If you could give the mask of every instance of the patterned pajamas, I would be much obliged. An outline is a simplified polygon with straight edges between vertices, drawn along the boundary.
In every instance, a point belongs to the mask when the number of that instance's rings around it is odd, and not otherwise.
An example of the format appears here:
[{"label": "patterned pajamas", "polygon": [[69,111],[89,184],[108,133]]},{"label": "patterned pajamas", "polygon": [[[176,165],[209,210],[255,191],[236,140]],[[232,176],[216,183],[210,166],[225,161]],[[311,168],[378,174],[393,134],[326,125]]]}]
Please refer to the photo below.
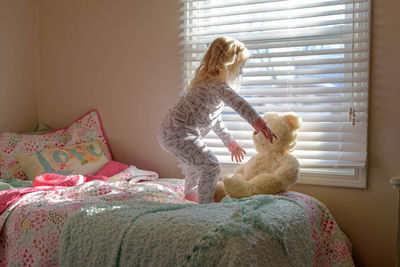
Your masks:
[{"label": "patterned pajamas", "polygon": [[177,157],[180,162],[184,167],[185,179],[185,189],[184,193],[187,195],[198,193],[199,203],[208,203],[212,202],[214,192],[218,176],[220,172],[219,162],[215,156],[203,141],[202,137],[198,134],[188,133],[186,128],[172,127],[165,129],[160,135],[159,141],[162,147],[168,152]]},{"label": "patterned pajamas", "polygon": [[204,86],[200,86],[183,93],[179,98],[175,105],[170,110],[162,122],[159,132],[159,142],[162,148],[176,157],[184,165],[185,177],[185,194],[198,194],[199,203],[212,203],[213,197],[220,170],[219,162],[215,156],[203,141],[203,137],[212,129],[227,146],[235,140],[223,124],[221,113],[224,103],[230,106],[251,124],[260,117],[247,101],[244,99],[225,83],[221,82],[217,82]]}]

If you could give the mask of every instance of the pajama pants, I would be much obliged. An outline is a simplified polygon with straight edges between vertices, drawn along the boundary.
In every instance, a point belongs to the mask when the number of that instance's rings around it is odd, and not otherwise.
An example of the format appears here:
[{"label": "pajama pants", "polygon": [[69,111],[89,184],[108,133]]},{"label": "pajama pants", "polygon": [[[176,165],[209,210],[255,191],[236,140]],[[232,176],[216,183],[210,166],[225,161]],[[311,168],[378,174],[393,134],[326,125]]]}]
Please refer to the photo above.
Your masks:
[{"label": "pajama pants", "polygon": [[198,201],[203,204],[213,202],[213,198],[218,177],[220,173],[220,166],[218,160],[212,152],[203,141],[203,137],[198,129],[183,126],[179,126],[164,122],[161,127],[158,138],[161,147],[169,153],[177,157],[180,162],[184,167],[185,179],[185,194],[198,194]]}]

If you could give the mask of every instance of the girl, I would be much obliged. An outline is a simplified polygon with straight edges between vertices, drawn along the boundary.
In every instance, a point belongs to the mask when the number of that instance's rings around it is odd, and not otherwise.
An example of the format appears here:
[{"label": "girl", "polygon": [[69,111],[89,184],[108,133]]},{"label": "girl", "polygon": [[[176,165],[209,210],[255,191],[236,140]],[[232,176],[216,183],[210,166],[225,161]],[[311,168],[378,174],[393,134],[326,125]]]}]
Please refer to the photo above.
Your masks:
[{"label": "girl", "polygon": [[221,113],[224,103],[233,108],[236,112],[253,126],[256,131],[261,131],[268,140],[272,143],[275,136],[271,131],[264,120],[257,113],[250,104],[228,85],[241,75],[243,66],[250,55],[244,44],[232,38],[226,37],[220,37],[213,41],[196,71],[193,79],[163,120],[159,132],[159,142],[162,148],[176,157],[184,165],[185,179],[185,198],[200,203],[212,203],[220,168],[218,160],[204,142],[203,137],[212,129],[223,142],[231,153],[231,159],[241,163],[246,152],[234,139],[223,124]]}]

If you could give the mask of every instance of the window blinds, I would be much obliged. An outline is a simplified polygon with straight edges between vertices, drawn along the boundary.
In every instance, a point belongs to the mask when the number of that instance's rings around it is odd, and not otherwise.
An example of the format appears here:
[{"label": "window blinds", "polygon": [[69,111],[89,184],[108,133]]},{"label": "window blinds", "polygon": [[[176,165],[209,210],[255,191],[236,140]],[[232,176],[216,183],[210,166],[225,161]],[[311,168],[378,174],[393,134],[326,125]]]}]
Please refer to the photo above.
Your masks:
[{"label": "window blinds", "polygon": [[[182,72],[184,82],[190,82],[197,67],[209,44],[216,38],[223,35],[231,36],[243,42],[252,54],[243,71],[240,94],[246,98],[260,114],[270,111],[299,113],[303,120],[303,125],[298,134],[298,141],[294,153],[303,168],[365,167],[367,148],[368,94],[369,54],[369,30],[370,4],[369,0],[293,0],[287,1],[265,0],[207,0],[203,1],[189,0],[181,0],[181,46],[183,67]],[[247,150],[247,159],[255,154],[251,140],[252,127],[227,105],[222,112],[225,124],[237,140]],[[231,163],[230,153],[212,131],[206,138],[206,142],[222,163]]]}]

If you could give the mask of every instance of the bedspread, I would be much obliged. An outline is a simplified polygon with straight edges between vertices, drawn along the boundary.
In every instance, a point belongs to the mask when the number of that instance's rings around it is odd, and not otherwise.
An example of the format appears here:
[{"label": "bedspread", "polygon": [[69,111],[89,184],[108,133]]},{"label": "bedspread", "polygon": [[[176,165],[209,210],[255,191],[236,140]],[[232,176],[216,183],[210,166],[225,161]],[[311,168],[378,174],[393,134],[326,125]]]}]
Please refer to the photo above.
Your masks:
[{"label": "bedspread", "polygon": [[[301,206],[289,198],[270,196],[258,196],[247,200],[229,203],[205,205],[186,204],[182,205],[147,202],[126,202],[106,203],[85,209],[78,213],[66,223],[62,240],[61,263],[66,266],[244,266],[312,266],[313,246],[307,216]],[[291,222],[287,218],[297,218]]]},{"label": "bedspread", "polygon": [[0,264],[6,266],[95,266],[99,263],[103,266],[160,266],[235,265],[242,263],[251,266],[268,263],[272,266],[353,266],[349,244],[345,236],[326,207],[316,199],[300,193],[288,192],[273,196],[255,196],[249,199],[237,200],[225,199],[223,203],[200,205],[188,201],[183,198],[183,187],[182,180],[174,179],[154,179],[150,181],[139,182],[135,180],[110,182],[92,181],[78,186],[50,191],[34,192],[26,195],[10,206],[0,216]]}]

